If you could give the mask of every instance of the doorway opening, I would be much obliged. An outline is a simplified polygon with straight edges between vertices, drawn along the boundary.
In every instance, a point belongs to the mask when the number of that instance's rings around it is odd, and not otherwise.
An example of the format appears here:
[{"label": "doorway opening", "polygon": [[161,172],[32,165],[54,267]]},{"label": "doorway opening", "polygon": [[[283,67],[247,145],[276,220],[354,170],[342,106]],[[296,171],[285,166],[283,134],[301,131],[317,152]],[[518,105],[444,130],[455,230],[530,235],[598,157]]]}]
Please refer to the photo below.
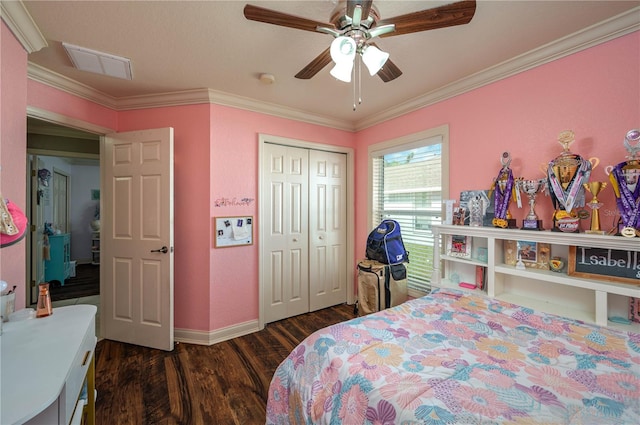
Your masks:
[{"label": "doorway opening", "polygon": [[92,227],[99,218],[100,208],[100,136],[95,134],[28,117],[27,122],[27,144],[28,176],[27,193],[28,205],[26,213],[33,229],[27,242],[27,305],[33,307],[37,300],[37,287],[40,282],[49,282],[54,307],[78,303],[100,305],[99,230]]}]

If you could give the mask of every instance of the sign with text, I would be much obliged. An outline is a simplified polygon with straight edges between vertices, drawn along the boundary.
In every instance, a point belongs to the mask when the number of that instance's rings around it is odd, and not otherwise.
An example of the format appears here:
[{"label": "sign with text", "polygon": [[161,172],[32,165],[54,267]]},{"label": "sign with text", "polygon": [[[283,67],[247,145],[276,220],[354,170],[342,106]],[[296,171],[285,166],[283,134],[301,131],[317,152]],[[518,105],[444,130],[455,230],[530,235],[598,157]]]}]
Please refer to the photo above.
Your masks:
[{"label": "sign with text", "polygon": [[571,246],[569,250],[568,275],[588,278],[640,285],[640,252],[636,251],[617,250],[604,248],[597,248],[578,246]]}]

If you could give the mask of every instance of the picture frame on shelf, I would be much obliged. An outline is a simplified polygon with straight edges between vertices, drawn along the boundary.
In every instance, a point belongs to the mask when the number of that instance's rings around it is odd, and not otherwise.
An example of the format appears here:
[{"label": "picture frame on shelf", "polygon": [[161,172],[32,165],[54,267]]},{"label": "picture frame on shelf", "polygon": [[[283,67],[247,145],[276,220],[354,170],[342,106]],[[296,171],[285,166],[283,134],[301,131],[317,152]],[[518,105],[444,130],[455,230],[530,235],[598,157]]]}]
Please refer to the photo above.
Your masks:
[{"label": "picture frame on shelf", "polygon": [[507,265],[515,266],[517,262],[517,245],[515,240],[504,240],[503,244],[504,258],[503,262]]},{"label": "picture frame on shelf", "polygon": [[[492,221],[495,215],[494,209],[493,194],[488,190],[469,190],[460,192],[460,201],[459,206],[469,212],[469,207],[468,205],[470,200],[476,197],[480,198],[482,203],[483,227],[492,227]],[[464,225],[470,225],[470,218],[468,214],[464,219]]]},{"label": "picture frame on shelf", "polygon": [[537,248],[537,243],[529,241],[521,240],[516,241],[517,247],[517,258],[521,260],[526,263],[528,262],[531,263],[537,262],[538,253]]},{"label": "picture frame on shelf", "polygon": [[482,263],[487,263],[488,261],[488,248],[486,247],[477,247],[476,249],[476,253],[475,258],[476,260]]},{"label": "picture frame on shelf", "polygon": [[550,244],[546,243],[537,243],[532,241],[522,240],[518,240],[516,243],[516,261],[520,260],[524,263],[525,267],[545,270],[549,270],[550,250]]},{"label": "picture frame on shelf", "polygon": [[471,259],[472,253],[472,239],[470,236],[454,235],[447,235],[447,239],[446,252],[448,256],[466,259]]}]

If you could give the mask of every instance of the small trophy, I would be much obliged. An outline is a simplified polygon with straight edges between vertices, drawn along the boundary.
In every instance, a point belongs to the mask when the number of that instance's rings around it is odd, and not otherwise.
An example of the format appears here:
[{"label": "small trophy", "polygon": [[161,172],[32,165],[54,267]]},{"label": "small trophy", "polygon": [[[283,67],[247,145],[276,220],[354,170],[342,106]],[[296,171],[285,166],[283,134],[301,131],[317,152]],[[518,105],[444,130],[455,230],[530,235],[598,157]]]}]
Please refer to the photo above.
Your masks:
[{"label": "small trophy", "polygon": [[538,193],[545,191],[547,186],[547,179],[545,178],[535,180],[529,180],[519,179],[517,182],[517,187],[519,191],[526,193],[529,199],[529,203],[530,211],[523,221],[523,230],[543,230],[542,220],[540,220],[535,212],[535,204]]},{"label": "small trophy", "polygon": [[590,192],[593,196],[591,201],[587,205],[592,209],[591,220],[591,226],[590,230],[585,231],[585,233],[596,234],[604,234],[605,232],[600,228],[599,211],[603,204],[597,199],[597,195],[607,186],[607,182],[589,182],[584,184],[584,188]]},{"label": "small trophy", "polygon": [[501,160],[502,167],[499,172],[491,188],[489,197],[491,197],[491,192],[493,192],[494,204],[494,217],[491,224],[495,227],[506,228],[516,228],[515,218],[513,219],[509,210],[509,206],[515,187],[515,182],[512,171],[510,167],[511,159],[510,153],[506,151],[502,153]]}]

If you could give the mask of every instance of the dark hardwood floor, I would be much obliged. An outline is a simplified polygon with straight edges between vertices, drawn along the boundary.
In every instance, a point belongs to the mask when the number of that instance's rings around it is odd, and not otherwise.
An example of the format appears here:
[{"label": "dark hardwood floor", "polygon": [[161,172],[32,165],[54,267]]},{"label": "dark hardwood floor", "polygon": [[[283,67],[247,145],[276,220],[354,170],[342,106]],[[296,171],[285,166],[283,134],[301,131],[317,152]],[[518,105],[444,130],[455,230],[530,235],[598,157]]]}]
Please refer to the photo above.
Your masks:
[{"label": "dark hardwood floor", "polygon": [[95,295],[100,294],[100,266],[89,264],[78,264],[76,267],[76,275],[66,280],[63,286],[59,281],[53,281],[50,285],[50,294],[52,302]]},{"label": "dark hardwood floor", "polygon": [[268,388],[274,371],[296,345],[313,332],[323,327],[354,318],[353,306],[340,305],[334,307],[268,324],[262,331],[209,346],[178,344],[172,352],[156,350],[105,340],[99,341],[96,350],[96,386],[98,393],[96,404],[96,421],[98,425],[157,424],[229,425],[233,424],[252,425],[265,423]]}]

